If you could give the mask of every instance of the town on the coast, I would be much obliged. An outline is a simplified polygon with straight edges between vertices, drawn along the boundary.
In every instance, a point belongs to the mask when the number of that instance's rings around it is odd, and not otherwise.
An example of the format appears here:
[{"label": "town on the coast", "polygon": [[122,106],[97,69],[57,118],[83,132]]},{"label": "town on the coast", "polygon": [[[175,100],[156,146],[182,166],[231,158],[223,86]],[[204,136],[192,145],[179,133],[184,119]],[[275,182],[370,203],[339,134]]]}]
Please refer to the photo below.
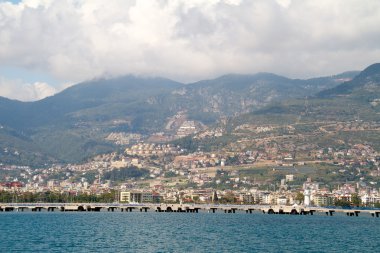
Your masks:
[{"label": "town on the coast", "polygon": [[[120,146],[119,150],[111,153],[98,155],[78,164],[54,164],[39,168],[16,165],[0,165],[0,202],[7,203],[57,202],[62,203],[76,202],[131,203],[189,203],[200,204],[205,203],[238,204],[288,205],[301,204],[307,206],[380,207],[380,194],[378,180],[380,173],[380,154],[368,143],[343,143],[339,146],[335,145],[326,145],[308,142],[309,137],[297,133],[297,125],[280,126],[274,125],[259,126],[246,124],[236,127],[234,133],[235,141],[210,151],[200,144],[192,150],[182,142],[175,142],[184,137],[197,142],[226,135],[223,127],[208,129],[194,121],[183,121],[175,134],[170,136],[160,133],[144,136],[140,134],[116,132],[110,134],[105,138]],[[330,122],[314,123],[312,135],[318,136],[322,133],[338,131],[362,131],[370,129],[377,132],[380,128],[380,124],[366,123],[357,120],[350,122]],[[18,152],[3,149],[2,152]],[[169,124],[176,124],[175,120]]]}]

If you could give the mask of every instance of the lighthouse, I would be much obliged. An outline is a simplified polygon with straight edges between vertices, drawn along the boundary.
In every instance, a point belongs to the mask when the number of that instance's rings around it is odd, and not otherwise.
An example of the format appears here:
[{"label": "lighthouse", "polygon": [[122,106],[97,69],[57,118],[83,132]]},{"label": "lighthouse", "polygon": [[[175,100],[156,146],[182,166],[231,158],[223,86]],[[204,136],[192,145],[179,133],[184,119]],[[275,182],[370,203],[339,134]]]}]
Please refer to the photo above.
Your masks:
[{"label": "lighthouse", "polygon": [[305,189],[304,194],[304,205],[306,206],[310,206],[310,201],[311,191],[309,189]]}]

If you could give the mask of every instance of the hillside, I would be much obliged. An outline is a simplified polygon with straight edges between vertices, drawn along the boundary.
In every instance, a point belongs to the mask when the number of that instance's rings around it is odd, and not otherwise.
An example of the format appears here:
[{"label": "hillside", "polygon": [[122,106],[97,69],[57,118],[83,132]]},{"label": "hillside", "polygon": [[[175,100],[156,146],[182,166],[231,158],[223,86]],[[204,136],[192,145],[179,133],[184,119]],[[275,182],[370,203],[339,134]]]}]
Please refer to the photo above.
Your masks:
[{"label": "hillside", "polygon": [[[380,152],[380,75],[380,64],[374,64],[362,71],[357,77],[334,88],[323,91],[311,97],[300,99],[292,99],[281,102],[277,102],[253,112],[232,118],[225,125],[225,136],[214,139],[200,138],[201,140],[191,144],[195,147],[199,144],[212,143],[208,150],[215,150],[221,147],[232,150],[268,149],[268,147],[294,152],[303,153],[320,148],[332,147],[338,149],[345,147],[351,147],[355,145],[368,145]],[[228,139],[233,140],[225,143]]]},{"label": "hillside", "polygon": [[[313,95],[325,89],[334,87],[342,82],[341,76],[324,77],[305,80],[295,79],[291,79],[273,74],[269,73],[260,73],[253,75],[239,75],[233,74],[227,75],[211,80],[202,81],[190,84],[175,91],[168,97],[178,106],[178,109],[185,109],[197,119],[201,114],[205,114],[210,118],[217,118],[221,116],[233,116],[254,111],[274,102],[283,101],[292,98],[299,98]],[[353,78],[358,72],[351,72],[346,74],[348,78]]]},{"label": "hillside", "polygon": [[337,86],[320,92],[312,96],[299,99],[288,100],[281,103],[275,103],[251,113],[236,118],[237,121],[244,119],[248,120],[255,118],[257,119],[264,118],[270,123],[277,115],[279,121],[287,121],[286,118],[290,120],[307,121],[330,120],[353,120],[357,118],[378,121],[380,116],[377,114],[380,109],[377,102],[380,98],[380,64],[374,64],[365,69],[358,75],[352,79]]},{"label": "hillside", "polygon": [[323,91],[318,94],[319,97],[328,97],[345,96],[343,95],[350,96],[355,96],[361,93],[367,93],[367,94],[371,93],[375,96],[379,95],[380,89],[379,91],[380,81],[380,63],[376,63],[368,67],[364,70],[358,75],[350,81],[341,84],[335,87]]},{"label": "hillside", "polygon": [[[15,149],[26,157],[34,158],[38,152],[38,157],[45,157],[47,162],[54,160],[60,162],[74,162],[83,160],[98,153],[108,152],[116,148],[113,144],[104,139],[111,132],[150,134],[157,132],[164,132],[169,135],[175,134],[179,126],[167,129],[168,121],[182,114],[183,120],[194,120],[200,124],[211,125],[223,117],[234,116],[260,109],[272,103],[278,103],[289,99],[315,95],[323,89],[331,88],[356,75],[356,71],[339,75],[305,80],[291,79],[268,73],[261,73],[253,75],[227,75],[211,80],[202,81],[185,85],[168,79],[160,78],[147,78],[128,76],[110,79],[100,79],[77,84],[53,96],[39,101],[25,103],[4,98],[0,98],[0,124],[11,131],[3,131],[0,137],[0,149]],[[5,160],[3,155],[0,162],[12,163],[21,163],[21,159]]]},{"label": "hillside", "polygon": [[[167,93],[174,89],[183,86],[180,83],[161,78],[139,78],[131,76],[127,76],[108,80],[104,79],[85,82],[71,87],[53,96],[34,102],[25,103],[4,98],[0,98],[0,124],[11,131],[2,131],[0,135],[0,149],[15,149],[19,153],[28,156],[33,160],[35,151],[45,158],[51,157],[60,162],[69,162],[81,160],[98,153],[108,152],[115,149],[113,145],[103,141],[108,129],[119,128],[129,128],[132,121],[154,120],[154,117],[147,118],[147,114],[153,114],[161,110],[157,108],[142,108],[149,113],[142,113],[138,106],[148,99],[163,93]],[[0,162],[7,162],[5,154],[1,156]],[[17,157],[13,157],[13,163],[22,162]],[[19,140],[20,136],[28,141]],[[156,118],[161,116],[158,113]]]}]

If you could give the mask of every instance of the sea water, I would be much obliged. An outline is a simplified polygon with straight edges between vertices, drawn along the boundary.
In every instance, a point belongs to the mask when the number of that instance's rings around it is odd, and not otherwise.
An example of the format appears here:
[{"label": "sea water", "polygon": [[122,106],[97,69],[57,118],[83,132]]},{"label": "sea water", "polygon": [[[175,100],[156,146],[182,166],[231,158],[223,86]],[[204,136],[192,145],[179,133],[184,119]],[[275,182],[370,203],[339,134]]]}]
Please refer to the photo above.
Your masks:
[{"label": "sea water", "polygon": [[21,213],[13,212],[11,213],[0,213],[0,252],[380,252],[380,218],[368,217],[326,216],[307,216],[273,215],[238,213],[234,214],[216,213],[152,213],[91,212],[75,213],[46,212],[36,213],[29,212]]}]

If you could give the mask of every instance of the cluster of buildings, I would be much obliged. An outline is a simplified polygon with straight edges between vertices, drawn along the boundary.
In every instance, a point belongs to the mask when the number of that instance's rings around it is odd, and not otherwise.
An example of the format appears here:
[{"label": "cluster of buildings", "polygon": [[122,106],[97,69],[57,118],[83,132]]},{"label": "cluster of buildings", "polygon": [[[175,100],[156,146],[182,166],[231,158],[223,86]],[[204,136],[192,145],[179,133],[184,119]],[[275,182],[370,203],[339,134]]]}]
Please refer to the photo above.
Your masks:
[{"label": "cluster of buildings", "polygon": [[[99,155],[87,162],[80,164],[52,165],[48,168],[32,169],[26,166],[0,166],[0,191],[17,193],[28,192],[44,192],[49,191],[63,193],[96,195],[112,191],[116,192],[115,201],[126,202],[197,202],[204,203],[213,202],[259,204],[299,204],[325,206],[334,205],[340,201],[352,202],[360,200],[362,205],[370,205],[380,202],[378,179],[380,175],[380,154],[367,143],[322,148],[313,143],[302,142],[302,136],[297,136],[299,143],[295,144],[294,139],[288,136],[271,135],[272,132],[293,132],[297,130],[290,125],[284,129],[271,126],[241,125],[234,130],[239,131],[249,131],[255,134],[250,137],[244,136],[217,151],[209,152],[202,151],[201,146],[196,153],[189,153],[183,148],[171,144],[143,143],[141,135],[112,133],[107,138],[122,145],[129,144],[124,152]],[[281,179],[275,178],[257,180],[254,175],[241,175],[240,171],[264,168],[270,168],[274,171],[289,167],[298,168],[307,166],[313,164],[325,163],[330,165],[332,175],[336,175],[340,178],[350,178],[350,183],[336,182],[329,187],[309,179],[302,184],[296,182],[298,174],[288,174]],[[168,129],[177,129],[177,136],[183,136],[198,132],[200,126],[178,114],[168,124]],[[119,170],[131,167],[148,170],[148,175],[139,178],[127,179],[123,181],[104,179],[103,175],[114,170]],[[335,131],[338,127],[341,131],[356,129],[372,129],[373,125],[354,123],[326,126],[317,131]],[[225,133],[222,127],[196,133],[195,139],[219,137]],[[166,137],[157,133],[154,138],[158,139]]]},{"label": "cluster of buildings", "polygon": [[185,169],[203,168],[210,167],[220,166],[223,167],[225,166],[226,160],[224,156],[213,154],[215,153],[207,154],[206,154],[202,152],[197,152],[199,153],[195,153],[188,155],[180,155],[175,157],[172,163],[172,167],[178,170]]},{"label": "cluster of buildings", "polygon": [[172,155],[177,155],[183,153],[183,149],[180,148],[180,147],[169,144],[164,144],[144,143],[140,143],[133,145],[130,147],[126,148],[125,153],[128,155],[133,156],[137,155],[138,156],[152,156],[157,155],[155,156]]},{"label": "cluster of buildings", "polygon": [[195,133],[202,129],[199,125],[199,123],[197,123],[194,121],[185,121],[178,129],[176,134],[177,138],[181,138]]},{"label": "cluster of buildings", "polygon": [[116,144],[119,145],[129,145],[130,143],[134,143],[139,141],[142,139],[142,135],[140,134],[133,133],[115,132],[111,132],[106,138],[106,140],[111,141]]},{"label": "cluster of buildings", "polygon": [[[270,190],[268,189],[264,190],[257,187],[242,187],[234,189],[196,188],[191,188],[173,187],[162,185],[142,186],[134,182],[126,183],[115,185],[110,181],[103,182],[97,181],[90,183],[84,180],[75,183],[68,180],[61,181],[55,180],[50,180],[43,184],[25,184],[18,181],[0,183],[0,192],[9,192],[15,194],[21,194],[27,192],[37,193],[50,191],[51,192],[62,193],[97,195],[113,191],[115,192],[114,201],[124,203],[223,203],[246,204],[287,205],[302,204],[307,206],[311,205],[316,206],[331,206],[335,205],[340,201],[350,202],[352,205],[375,206],[380,206],[380,189],[372,187],[363,187],[358,183],[348,183],[340,185],[335,189],[330,190],[325,187],[320,187],[320,183],[312,181],[309,177],[303,184],[301,188],[290,190],[285,186],[293,181],[295,176],[290,174],[283,179],[280,186],[276,189]],[[246,180],[235,176],[228,180],[237,182]],[[210,180],[209,176],[205,174],[203,175]]]}]

